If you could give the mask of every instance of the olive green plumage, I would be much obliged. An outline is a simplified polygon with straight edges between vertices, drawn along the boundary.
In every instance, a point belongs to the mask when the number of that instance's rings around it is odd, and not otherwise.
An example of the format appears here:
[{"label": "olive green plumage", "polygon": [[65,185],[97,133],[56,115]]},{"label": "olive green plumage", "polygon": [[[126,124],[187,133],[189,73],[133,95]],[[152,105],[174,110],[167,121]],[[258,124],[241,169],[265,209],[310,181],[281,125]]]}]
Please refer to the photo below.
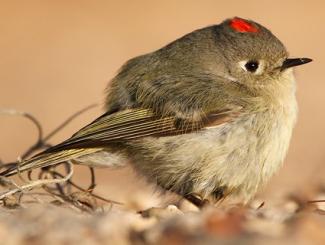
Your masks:
[{"label": "olive green plumage", "polygon": [[[131,59],[120,70],[107,89],[106,113],[76,133],[71,138],[20,164],[20,171],[56,164],[72,159],[80,163],[95,166],[123,166],[127,160],[141,174],[164,189],[173,191],[196,203],[195,198],[209,199],[215,201],[227,196],[238,198],[245,202],[251,199],[261,185],[269,179],[282,163],[288,147],[291,134],[296,118],[297,108],[295,96],[295,83],[291,67],[309,62],[309,59],[288,59],[285,47],[270,31],[255,22],[237,18],[226,20],[221,24],[194,31],[154,52]],[[17,172],[17,167],[4,171],[3,175],[11,175]]]}]

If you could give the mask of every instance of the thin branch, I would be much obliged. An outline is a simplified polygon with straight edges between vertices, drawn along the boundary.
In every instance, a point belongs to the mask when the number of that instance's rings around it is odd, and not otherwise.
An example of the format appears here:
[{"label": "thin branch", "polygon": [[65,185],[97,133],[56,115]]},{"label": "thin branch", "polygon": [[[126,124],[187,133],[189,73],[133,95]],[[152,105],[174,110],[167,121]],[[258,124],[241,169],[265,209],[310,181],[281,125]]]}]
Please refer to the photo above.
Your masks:
[{"label": "thin branch", "polygon": [[0,114],[9,115],[20,116],[24,117],[28,119],[35,125],[37,129],[38,135],[37,141],[22,154],[21,158],[24,159],[31,155],[31,154],[37,150],[50,147],[52,145],[46,142],[77,117],[88,110],[98,105],[96,104],[92,104],[78,111],[72,115],[46,136],[44,138],[43,133],[43,129],[38,119],[31,114],[26,112],[22,112],[17,110],[11,109],[0,109]]},{"label": "thin branch", "polygon": [[0,108],[0,114],[16,116],[21,116],[26,118],[30,120],[36,126],[38,133],[38,141],[42,140],[43,136],[43,132],[42,127],[39,121],[32,115],[26,112],[19,111],[14,109],[10,109]]},{"label": "thin branch", "polygon": [[[40,149],[45,148],[51,147],[51,143],[50,145],[47,141],[51,138],[57,133],[65,127],[73,120],[80,115],[88,110],[98,105],[96,104],[92,104],[80,110],[73,114],[69,117],[62,123],[56,128],[47,135],[41,138],[21,156],[23,157],[21,158],[25,159],[35,151]],[[41,126],[39,123],[38,124],[41,128]]]},{"label": "thin branch", "polygon": [[[123,205],[123,203],[116,201],[110,200],[102,197],[92,192],[89,192],[85,189],[75,183],[71,180],[69,179],[67,182],[77,189],[84,192],[88,192],[89,194],[97,199],[101,200],[108,203],[112,203],[120,205]],[[62,177],[63,175],[55,171],[51,171],[54,175],[58,175],[56,176]]]},{"label": "thin branch", "polygon": [[26,112],[22,112],[17,110],[11,109],[6,109],[2,108],[4,109],[0,109],[0,116],[1,114],[5,115],[20,116],[24,117],[28,119],[36,126],[38,134],[38,137],[36,143],[25,152],[22,157],[23,159],[36,149],[42,144],[43,140],[43,130],[41,125],[37,118],[30,114]]},{"label": "thin branch", "polygon": [[73,173],[73,165],[72,163],[68,163],[70,164],[70,171],[67,176],[62,176],[62,178],[60,179],[46,179],[36,180],[24,185],[18,187],[14,189],[0,193],[0,200],[4,198],[14,194],[18,192],[22,192],[28,190],[30,190],[36,187],[48,184],[53,184],[65,182],[69,180],[72,177]]},{"label": "thin branch", "polygon": [[97,106],[97,104],[92,104],[78,111],[72,115],[68,118],[56,128],[51,132],[43,138],[44,143],[45,142],[49,140],[52,137],[58,132],[71,122],[71,121],[83,113]]},{"label": "thin branch", "polygon": [[319,203],[325,202],[325,199],[321,200],[313,200],[307,201],[308,204]]},{"label": "thin branch", "polygon": [[[72,162],[68,161],[65,165],[67,173],[66,176],[54,170],[55,166],[49,168],[41,169],[37,180],[32,180],[32,171],[28,171],[27,177],[28,181],[24,179],[20,176],[20,172],[18,171],[19,176],[25,184],[20,187],[11,180],[10,185],[13,189],[0,193],[0,201],[7,197],[19,192],[23,194],[28,193],[27,191],[42,185],[49,195],[55,196],[56,198],[60,197],[63,203],[66,198],[66,202],[70,202],[69,195],[65,192],[65,187],[68,188],[67,191],[69,193],[69,188],[74,187],[79,190],[88,194],[92,197],[111,204],[117,204],[122,205],[122,203],[106,199],[93,193],[93,191],[96,185],[95,173],[93,168],[89,168],[91,176],[91,182],[89,187],[85,189],[74,183],[71,179],[73,173]],[[0,110],[0,113],[10,115],[19,115],[27,118],[33,122],[37,128],[38,132],[38,138],[35,144],[30,147],[17,161],[19,171],[19,163],[20,162],[29,156],[35,151],[52,146],[46,142],[51,138],[75,118],[86,111],[96,106],[95,103],[75,113],[67,119],[56,128],[44,137],[42,127],[39,121],[32,115],[27,113],[14,110]],[[43,177],[46,173],[54,178],[52,179],[47,179],[47,176]],[[55,184],[56,188],[47,185],[49,184]]]},{"label": "thin branch", "polygon": [[91,181],[90,185],[87,189],[87,191],[91,193],[95,189],[96,185],[96,182],[95,171],[93,167],[89,167],[90,172],[91,176]]}]

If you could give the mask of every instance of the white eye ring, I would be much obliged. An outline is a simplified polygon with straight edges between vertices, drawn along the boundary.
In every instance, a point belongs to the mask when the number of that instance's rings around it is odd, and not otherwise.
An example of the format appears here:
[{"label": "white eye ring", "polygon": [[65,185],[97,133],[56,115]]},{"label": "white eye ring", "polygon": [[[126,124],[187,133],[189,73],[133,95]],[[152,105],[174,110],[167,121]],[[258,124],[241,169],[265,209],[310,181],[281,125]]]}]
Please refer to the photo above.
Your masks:
[{"label": "white eye ring", "polygon": [[238,63],[241,68],[245,71],[256,75],[262,74],[264,70],[265,66],[265,62],[262,60],[255,61],[258,63],[258,66],[256,70],[254,71],[248,71],[247,68],[247,63],[251,62],[251,60],[243,60]]}]

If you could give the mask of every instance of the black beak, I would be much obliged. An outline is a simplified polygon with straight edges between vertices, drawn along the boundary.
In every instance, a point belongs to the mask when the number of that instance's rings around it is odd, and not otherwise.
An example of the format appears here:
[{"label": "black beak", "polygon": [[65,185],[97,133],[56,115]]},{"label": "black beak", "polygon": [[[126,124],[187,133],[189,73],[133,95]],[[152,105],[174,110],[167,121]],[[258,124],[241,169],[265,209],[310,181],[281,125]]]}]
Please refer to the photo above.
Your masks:
[{"label": "black beak", "polygon": [[312,59],[308,58],[289,58],[285,60],[280,68],[281,72],[282,71],[288,68],[301,65],[308,63],[312,61]]}]

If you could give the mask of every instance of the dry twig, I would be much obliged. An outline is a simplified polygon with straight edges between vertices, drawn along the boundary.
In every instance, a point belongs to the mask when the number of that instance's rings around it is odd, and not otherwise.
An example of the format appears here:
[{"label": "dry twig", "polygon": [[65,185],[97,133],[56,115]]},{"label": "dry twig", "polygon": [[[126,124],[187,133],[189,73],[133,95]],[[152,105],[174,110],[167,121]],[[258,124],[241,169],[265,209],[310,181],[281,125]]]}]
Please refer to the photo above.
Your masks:
[{"label": "dry twig", "polygon": [[[62,202],[69,202],[80,209],[84,209],[84,206],[89,204],[83,203],[82,199],[78,200],[77,196],[81,196],[71,192],[73,187],[93,198],[112,204],[123,204],[118,202],[107,199],[93,193],[96,184],[94,168],[89,167],[91,179],[90,186],[86,189],[82,188],[71,180],[73,172],[72,163],[70,162],[66,162],[59,165],[64,165],[67,172],[66,177],[55,169],[56,166],[52,166],[48,168],[41,169],[37,179],[35,180],[32,179],[32,170],[27,173],[28,180],[24,179],[20,172],[18,174],[21,180],[26,184],[19,186],[13,181],[7,178],[3,178],[0,180],[3,185],[10,187],[10,190],[0,193],[0,201],[19,192],[25,194],[32,189],[42,186],[49,193],[47,194]],[[52,146],[47,142],[51,138],[75,118],[84,112],[97,105],[93,104],[75,113],[47,135],[43,136],[43,130],[40,122],[31,114],[11,109],[0,109],[0,114],[20,116],[27,118],[36,126],[38,134],[37,141],[23,153],[21,157],[19,157],[16,163],[3,164],[1,167],[10,166],[19,163],[21,160],[26,158],[36,151]],[[47,185],[55,184],[55,188]],[[49,174],[52,178],[51,179],[47,178]]]},{"label": "dry twig", "polygon": [[36,187],[42,186],[47,184],[51,184],[62,183],[67,181],[72,177],[73,173],[73,166],[71,162],[70,164],[70,171],[67,176],[62,177],[64,178],[58,179],[44,179],[36,180],[24,185],[20,186],[16,185],[18,187],[13,189],[0,193],[0,200],[2,200],[4,198],[14,194],[18,192],[23,192],[27,190],[30,190]]}]

